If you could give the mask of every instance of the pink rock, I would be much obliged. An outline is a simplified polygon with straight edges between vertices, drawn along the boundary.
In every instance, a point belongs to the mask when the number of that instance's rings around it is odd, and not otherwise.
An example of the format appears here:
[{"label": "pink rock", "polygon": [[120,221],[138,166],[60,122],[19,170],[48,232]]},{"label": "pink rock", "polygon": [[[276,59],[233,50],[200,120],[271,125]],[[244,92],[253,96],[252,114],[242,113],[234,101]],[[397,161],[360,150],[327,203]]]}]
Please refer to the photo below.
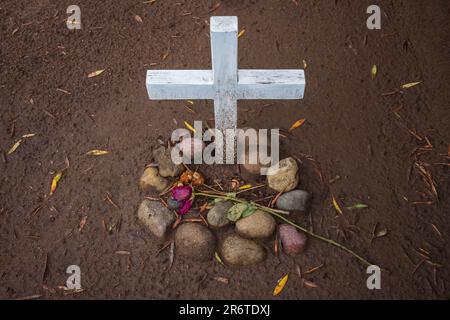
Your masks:
[{"label": "pink rock", "polygon": [[279,227],[279,234],[280,238],[283,248],[284,252],[292,256],[298,255],[304,251],[307,243],[307,236],[304,232],[299,232],[296,228],[288,224],[281,224]]}]

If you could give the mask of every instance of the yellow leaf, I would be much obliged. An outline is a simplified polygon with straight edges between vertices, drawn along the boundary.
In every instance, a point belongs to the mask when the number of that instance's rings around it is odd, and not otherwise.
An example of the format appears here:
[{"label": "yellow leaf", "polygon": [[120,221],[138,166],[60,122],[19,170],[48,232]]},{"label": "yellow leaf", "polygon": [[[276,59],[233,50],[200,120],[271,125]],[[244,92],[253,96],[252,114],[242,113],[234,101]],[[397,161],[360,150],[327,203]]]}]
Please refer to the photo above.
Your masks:
[{"label": "yellow leaf", "polygon": [[276,296],[280,294],[284,288],[288,280],[288,274],[285,275],[285,276],[278,281],[277,285],[274,290],[273,295]]},{"label": "yellow leaf", "polygon": [[97,70],[88,74],[88,78],[90,78],[95,77],[99,75],[105,71],[104,69],[99,69],[101,70]]},{"label": "yellow leaf", "polygon": [[22,141],[22,139],[19,139],[11,148],[8,152],[7,154],[9,155],[13,153],[20,145]]},{"label": "yellow leaf", "polygon": [[375,79],[375,78],[377,74],[377,66],[375,65],[373,65],[371,69],[371,74],[372,80]]},{"label": "yellow leaf", "polygon": [[294,129],[298,128],[302,125],[303,125],[306,119],[300,119],[298,120],[293,124],[289,130],[289,132],[293,131]]},{"label": "yellow leaf", "polygon": [[194,133],[196,133],[196,131],[192,125],[191,125],[186,121],[184,121],[185,126],[191,131]]},{"label": "yellow leaf", "polygon": [[423,81],[417,81],[419,82],[415,82],[404,84],[400,87],[403,89],[407,89],[415,86],[421,83]]},{"label": "yellow leaf", "polygon": [[191,100],[187,100],[187,104],[188,103],[192,105],[194,105],[194,102]]},{"label": "yellow leaf", "polygon": [[242,29],[238,34],[238,38],[239,38],[245,34],[246,30],[244,29]]},{"label": "yellow leaf", "polygon": [[343,214],[342,210],[336,200],[334,196],[333,197],[332,202],[333,200],[333,205],[338,213],[342,215]]},{"label": "yellow leaf", "polygon": [[239,186],[239,190],[244,190],[252,188],[252,185],[250,184],[246,184],[248,185],[244,185],[240,187]]},{"label": "yellow leaf", "polygon": [[59,182],[61,179],[63,175],[63,171],[57,173],[54,177],[51,184],[50,194],[48,195],[52,195],[55,192]]},{"label": "yellow leaf", "polygon": [[215,252],[215,258],[221,265],[225,265],[224,264],[222,260],[217,252]]},{"label": "yellow leaf", "polygon": [[87,151],[87,155],[95,155],[93,156],[105,155],[109,153],[109,151],[101,150],[92,150],[88,152]]}]

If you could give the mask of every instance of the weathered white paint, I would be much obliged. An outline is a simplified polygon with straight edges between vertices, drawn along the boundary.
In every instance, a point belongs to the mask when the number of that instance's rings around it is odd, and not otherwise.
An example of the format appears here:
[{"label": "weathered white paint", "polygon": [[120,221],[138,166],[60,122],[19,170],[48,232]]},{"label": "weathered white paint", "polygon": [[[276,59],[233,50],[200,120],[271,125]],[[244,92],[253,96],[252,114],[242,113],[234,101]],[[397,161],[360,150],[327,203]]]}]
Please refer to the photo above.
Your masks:
[{"label": "weathered white paint", "polygon": [[237,99],[303,99],[305,84],[304,70],[238,70],[237,60],[238,46],[238,22],[237,17],[211,17],[210,26],[212,57],[212,70],[148,70],[146,82],[149,99],[185,100],[206,99],[214,100],[215,118],[215,127],[223,132],[227,129],[237,129]]}]

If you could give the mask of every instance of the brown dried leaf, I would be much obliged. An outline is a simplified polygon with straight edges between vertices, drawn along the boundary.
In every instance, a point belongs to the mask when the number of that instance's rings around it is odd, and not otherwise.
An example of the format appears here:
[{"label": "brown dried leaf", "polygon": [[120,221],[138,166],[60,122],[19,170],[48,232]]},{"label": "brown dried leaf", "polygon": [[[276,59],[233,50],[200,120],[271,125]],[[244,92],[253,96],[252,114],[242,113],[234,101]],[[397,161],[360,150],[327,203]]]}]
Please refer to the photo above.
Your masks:
[{"label": "brown dried leaf", "polygon": [[88,216],[84,216],[81,220],[79,224],[78,232],[79,231],[80,233],[86,224]]},{"label": "brown dried leaf", "polygon": [[142,18],[138,15],[135,15],[134,18],[137,22],[142,24],[143,22]]},{"label": "brown dried leaf", "polygon": [[310,288],[318,288],[318,285],[313,282],[306,280],[304,280],[303,283],[305,286],[305,287]]}]

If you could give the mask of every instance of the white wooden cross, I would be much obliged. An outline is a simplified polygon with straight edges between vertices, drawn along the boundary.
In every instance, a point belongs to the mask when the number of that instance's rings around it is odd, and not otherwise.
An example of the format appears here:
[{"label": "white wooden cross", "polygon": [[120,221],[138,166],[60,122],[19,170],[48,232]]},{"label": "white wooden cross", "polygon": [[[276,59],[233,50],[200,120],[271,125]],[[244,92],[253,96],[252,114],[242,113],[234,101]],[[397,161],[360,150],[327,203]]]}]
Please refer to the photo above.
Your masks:
[{"label": "white wooden cross", "polygon": [[237,129],[237,100],[244,99],[303,99],[305,84],[304,71],[299,69],[273,70],[254,70],[238,69],[238,19],[234,16],[212,16],[210,22],[210,28],[212,59],[212,70],[148,70],[146,81],[147,90],[150,99],[159,100],[181,100],[210,99],[214,100],[215,127],[225,133],[226,129]]}]

